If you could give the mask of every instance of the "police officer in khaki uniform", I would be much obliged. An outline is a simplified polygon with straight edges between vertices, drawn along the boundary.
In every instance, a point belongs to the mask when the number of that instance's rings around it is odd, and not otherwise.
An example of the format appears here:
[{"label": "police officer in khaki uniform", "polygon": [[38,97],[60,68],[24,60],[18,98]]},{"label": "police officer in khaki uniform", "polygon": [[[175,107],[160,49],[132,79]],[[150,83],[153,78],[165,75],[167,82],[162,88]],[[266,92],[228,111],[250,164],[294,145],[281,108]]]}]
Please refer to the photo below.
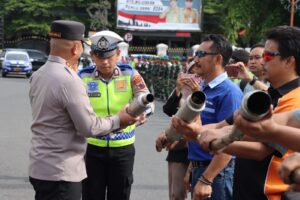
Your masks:
[{"label": "police officer in khaki uniform", "polygon": [[60,199],[69,200],[79,200],[81,197],[81,181],[86,178],[86,170],[84,160],[84,156],[86,148],[86,141],[84,137],[95,135],[105,135],[134,123],[140,119],[129,116],[124,109],[120,109],[121,111],[116,115],[103,118],[97,117],[91,106],[83,83],[76,73],[79,58],[83,51],[83,36],[85,28],[83,24],[75,21],[59,20],[52,22],[50,36],[50,54],[47,62],[36,72],[32,76],[30,80],[30,89],[29,94],[32,111],[32,136],[30,152],[30,162],[29,171],[30,181],[34,188],[36,200],[43,200],[47,199],[56,200]]},{"label": "police officer in khaki uniform", "polygon": [[[78,73],[83,80],[93,108],[97,115],[103,117],[109,116],[118,112],[121,108],[135,97],[149,93],[149,91],[141,75],[129,65],[118,65],[116,64],[120,56],[120,51],[118,47],[118,43],[124,40],[117,34],[110,31],[100,31],[90,38],[92,43],[90,54],[95,65],[84,69]],[[133,170],[135,150],[134,145],[135,137],[134,130],[136,125],[125,127],[122,131],[114,132],[106,136],[94,137],[88,138],[88,146],[86,156],[86,164],[88,177],[83,183],[83,200],[129,200],[130,196],[131,186],[133,182]],[[153,103],[149,108],[149,113],[153,112]]]}]

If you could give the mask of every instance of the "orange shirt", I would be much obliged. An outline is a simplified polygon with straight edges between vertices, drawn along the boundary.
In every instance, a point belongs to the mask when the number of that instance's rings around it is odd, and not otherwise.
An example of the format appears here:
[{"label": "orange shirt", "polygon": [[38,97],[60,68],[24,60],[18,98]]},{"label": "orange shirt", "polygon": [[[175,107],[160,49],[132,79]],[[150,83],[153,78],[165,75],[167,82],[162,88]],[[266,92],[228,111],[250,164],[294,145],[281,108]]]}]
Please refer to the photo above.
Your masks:
[{"label": "orange shirt", "polygon": [[[278,168],[285,158],[290,155],[294,151],[288,150],[284,155],[284,156],[280,158],[275,156],[272,157],[268,170],[264,189],[265,193],[268,198],[268,200],[281,200],[281,194],[286,191],[287,191],[288,187],[288,185],[284,184],[282,180],[280,178],[278,172]],[[294,110],[298,108],[300,108],[300,87],[297,88],[289,92],[280,98],[278,102],[278,106],[275,108],[274,113],[278,113],[283,112]]]}]

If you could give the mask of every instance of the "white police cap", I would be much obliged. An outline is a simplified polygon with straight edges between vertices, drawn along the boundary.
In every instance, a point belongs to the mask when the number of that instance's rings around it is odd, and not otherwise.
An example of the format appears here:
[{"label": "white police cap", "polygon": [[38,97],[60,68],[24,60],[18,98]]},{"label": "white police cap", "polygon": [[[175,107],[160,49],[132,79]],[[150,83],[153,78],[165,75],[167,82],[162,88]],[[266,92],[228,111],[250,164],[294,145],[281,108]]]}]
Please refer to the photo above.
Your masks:
[{"label": "white police cap", "polygon": [[124,39],[114,32],[110,31],[102,31],[98,32],[90,37],[91,43],[91,49],[95,54],[96,52],[97,57],[102,58],[107,58],[113,56],[116,52],[116,48],[118,47],[118,43],[122,42],[123,40]]}]

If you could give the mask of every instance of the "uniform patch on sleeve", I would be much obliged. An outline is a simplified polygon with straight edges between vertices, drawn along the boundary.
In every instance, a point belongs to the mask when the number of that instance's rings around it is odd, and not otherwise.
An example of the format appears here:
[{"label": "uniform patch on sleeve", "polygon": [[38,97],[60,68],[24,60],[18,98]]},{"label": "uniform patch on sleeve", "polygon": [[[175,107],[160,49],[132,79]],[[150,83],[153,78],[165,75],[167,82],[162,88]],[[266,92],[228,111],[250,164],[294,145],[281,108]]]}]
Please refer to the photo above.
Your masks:
[{"label": "uniform patch on sleeve", "polygon": [[133,84],[136,88],[137,86],[137,89],[141,90],[145,88],[146,87],[143,79],[142,76],[137,74],[137,76],[136,74],[133,78]]}]

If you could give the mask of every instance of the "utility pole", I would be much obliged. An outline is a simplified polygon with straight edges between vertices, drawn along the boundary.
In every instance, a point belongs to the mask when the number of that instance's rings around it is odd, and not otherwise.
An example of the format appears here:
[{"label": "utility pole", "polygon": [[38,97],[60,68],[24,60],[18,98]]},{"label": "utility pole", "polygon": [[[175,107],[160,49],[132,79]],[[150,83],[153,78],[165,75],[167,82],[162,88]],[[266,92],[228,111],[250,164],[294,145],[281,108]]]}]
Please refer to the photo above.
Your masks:
[{"label": "utility pole", "polygon": [[295,11],[297,11],[300,7],[298,3],[300,3],[300,0],[280,0],[281,2],[281,4],[283,4],[285,9],[289,10],[290,12],[290,25],[291,27],[294,26],[294,17]]},{"label": "utility pole", "polygon": [[295,4],[295,1],[293,0],[291,0],[291,11],[290,22],[290,26],[293,27],[294,23],[294,12],[295,6],[294,8]]}]

